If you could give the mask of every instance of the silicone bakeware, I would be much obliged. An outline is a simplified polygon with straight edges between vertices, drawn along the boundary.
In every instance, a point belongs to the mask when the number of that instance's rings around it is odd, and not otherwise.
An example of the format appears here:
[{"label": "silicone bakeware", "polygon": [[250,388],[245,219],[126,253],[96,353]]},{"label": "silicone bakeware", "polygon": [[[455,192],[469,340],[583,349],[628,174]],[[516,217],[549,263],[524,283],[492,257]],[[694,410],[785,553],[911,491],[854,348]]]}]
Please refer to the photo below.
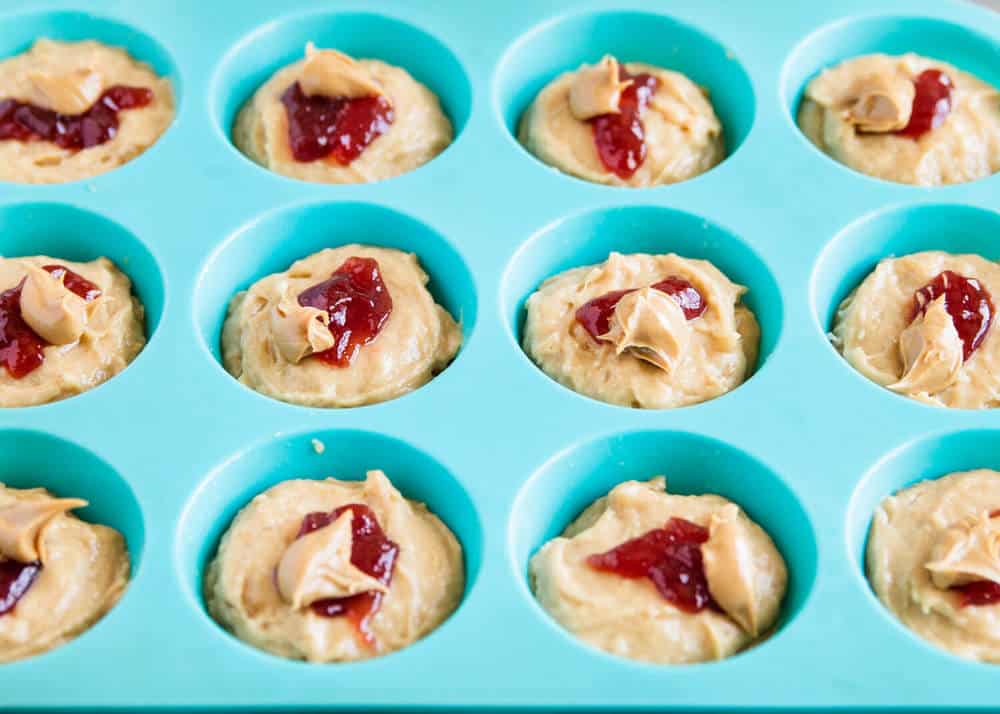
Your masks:
[{"label": "silicone bakeware", "polygon": [[[46,254],[76,260],[110,256],[130,275],[148,311],[149,345],[128,370],[90,393],[46,406],[0,411],[0,480],[90,499],[82,517],[117,527],[127,538],[134,569],[131,587],[110,614],[84,635],[47,655],[0,667],[0,709],[152,707],[226,709],[497,708],[678,709],[936,708],[943,710],[995,707],[1000,670],[939,652],[906,630],[875,600],[863,573],[863,550],[871,513],[882,497],[914,481],[972,467],[1000,467],[1000,413],[938,410],[892,394],[852,371],[825,338],[835,306],[882,257],[927,249],[970,251],[1000,259],[1000,177],[930,191],[867,178],[835,163],[812,147],[794,125],[794,110],[805,83],[823,67],[859,53],[912,51],[943,59],[1000,87],[1000,15],[943,0],[739,3],[539,0],[529,3],[307,1],[41,2],[18,0],[0,7],[0,57],[22,52],[39,36],[119,44],[172,80],[179,110],[170,130],[144,156],[99,178],[60,186],[0,185],[0,254]],[[202,573],[224,527],[253,495],[283,479],[302,476],[360,478],[367,468],[383,468],[406,495],[426,501],[452,528],[464,546],[469,584],[459,610],[430,636],[399,653],[359,664],[313,665],[276,658],[243,644],[210,620],[201,597]],[[689,666],[650,666],[610,656],[584,645],[556,625],[532,599],[525,572],[529,556],[590,502],[621,481],[660,473],[677,492],[718,492],[738,502],[773,536],[788,562],[791,580],[779,628],[761,645],[723,662]],[[462,322],[466,342],[453,365],[428,385],[396,401],[337,412],[274,402],[243,387],[221,369],[218,342],[226,304],[237,290],[325,246],[356,241],[415,251],[430,274],[434,296]],[[750,290],[746,300],[763,326],[759,369],[747,383],[719,400],[671,411],[639,411],[590,401],[546,378],[518,347],[524,300],[544,278],[565,269],[603,260],[610,251],[669,251],[710,260]],[[228,133],[237,108],[274,70],[300,57],[307,41],[402,65],[439,95],[457,130],[454,144],[429,165],[399,178],[371,185],[331,186],[292,181],[257,167],[232,147]],[[691,182],[647,190],[612,189],[563,176],[526,154],[513,137],[516,120],[535,93],[555,75],[606,53],[680,70],[707,88],[726,129],[729,158]]]}]

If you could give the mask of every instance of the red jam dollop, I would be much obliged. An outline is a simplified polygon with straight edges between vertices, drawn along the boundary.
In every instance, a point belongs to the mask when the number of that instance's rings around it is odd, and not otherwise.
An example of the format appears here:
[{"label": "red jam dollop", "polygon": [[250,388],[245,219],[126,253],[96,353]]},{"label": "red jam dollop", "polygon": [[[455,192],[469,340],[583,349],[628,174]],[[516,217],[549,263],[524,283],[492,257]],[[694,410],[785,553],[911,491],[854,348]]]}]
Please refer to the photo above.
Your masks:
[{"label": "red jam dollop", "polygon": [[940,126],[951,112],[953,104],[952,95],[954,86],[950,76],[940,70],[928,69],[923,72],[914,80],[915,92],[910,119],[906,127],[895,133],[917,140],[924,134]]},{"label": "red jam dollop", "polygon": [[658,85],[658,81],[654,76],[645,73],[634,75],[629,74],[624,66],[619,65],[619,76],[621,81],[632,80],[632,84],[622,91],[619,102],[619,112],[600,115],[589,120],[591,124],[596,148],[600,159],[607,170],[626,180],[630,178],[642,164],[646,156],[645,132],[641,117]]},{"label": "red jam dollop", "polygon": [[[351,563],[360,570],[387,586],[391,583],[393,572],[399,549],[398,545],[387,538],[372,510],[364,504],[349,504],[329,512],[311,512],[304,517],[297,538],[333,523],[346,511],[352,511],[352,542]],[[370,591],[343,598],[332,598],[316,601],[310,606],[315,614],[325,617],[346,616],[364,642],[369,645],[374,644],[374,636],[370,629],[370,620],[379,610],[384,594],[377,591]]]},{"label": "red jam dollop", "polygon": [[976,581],[963,585],[950,588],[958,593],[960,597],[959,602],[959,607],[978,606],[985,606],[995,604],[1000,602],[1000,584],[992,581],[985,581]]},{"label": "red jam dollop", "polygon": [[293,156],[298,162],[311,162],[331,156],[339,165],[349,165],[377,138],[387,132],[395,117],[393,107],[387,99],[380,95],[351,98],[306,95],[299,83],[295,82],[283,93],[281,100],[286,109],[289,141]]},{"label": "red jam dollop", "polygon": [[41,563],[36,561],[27,563],[23,563],[15,560],[0,560],[0,617],[13,611],[18,602],[27,592],[35,581],[42,568]]},{"label": "red jam dollop", "polygon": [[706,608],[720,610],[710,594],[702,560],[701,545],[709,539],[708,529],[681,518],[672,517],[663,528],[655,529],[628,541],[604,553],[591,555],[585,561],[594,569],[632,579],[647,577],[664,598],[683,611],[694,614]]},{"label": "red jam dollop", "polygon": [[[610,319],[617,304],[626,295],[636,290],[631,289],[627,290],[612,291],[587,302],[576,311],[575,318],[596,342],[602,342],[601,336],[607,334],[610,328]],[[701,316],[707,310],[707,305],[701,293],[688,280],[672,275],[650,287],[671,296],[680,307],[689,321]]]},{"label": "red jam dollop", "polygon": [[49,141],[64,149],[75,151],[103,144],[116,136],[119,126],[118,112],[143,107],[153,102],[154,95],[150,89],[117,85],[106,90],[91,107],[81,114],[71,115],[63,114],[25,102],[12,99],[0,100],[0,140],[16,140],[24,142],[35,140]]},{"label": "red jam dollop", "polygon": [[336,367],[348,367],[358,353],[361,347],[373,341],[383,328],[392,311],[392,299],[382,279],[377,261],[371,258],[350,257],[325,281],[307,289],[298,296],[298,304],[323,310],[329,314],[329,329],[336,341],[335,346],[314,356]]},{"label": "red jam dollop", "polygon": [[930,282],[915,293],[911,321],[924,312],[929,304],[943,295],[945,299],[945,307],[963,344],[963,357],[966,361],[980,345],[988,332],[993,318],[994,310],[988,291],[975,278],[967,278],[952,271],[948,270],[941,273]]},{"label": "red jam dollop", "polygon": [[[20,379],[40,367],[44,360],[44,348],[48,344],[32,330],[22,317],[20,305],[20,298],[25,278],[17,286],[0,293],[0,362],[13,379]],[[61,265],[47,265],[42,268],[58,278],[62,276],[65,287],[85,300],[90,301],[100,296],[101,292],[97,286],[76,273]]]}]

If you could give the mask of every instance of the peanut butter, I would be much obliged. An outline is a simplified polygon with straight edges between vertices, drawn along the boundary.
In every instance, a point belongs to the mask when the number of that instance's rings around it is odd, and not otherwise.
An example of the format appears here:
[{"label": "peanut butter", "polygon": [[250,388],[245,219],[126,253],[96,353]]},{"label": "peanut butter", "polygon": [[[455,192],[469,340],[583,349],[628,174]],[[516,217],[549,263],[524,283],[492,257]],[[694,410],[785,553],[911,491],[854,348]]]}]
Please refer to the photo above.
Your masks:
[{"label": "peanut butter", "polygon": [[314,44],[310,42],[306,48],[306,59],[299,82],[304,93],[310,96],[319,95],[331,97],[343,97],[352,98],[383,95],[384,91],[381,86],[371,75],[363,65],[344,53],[331,49],[317,50]]},{"label": "peanut butter", "polygon": [[570,86],[569,93],[570,109],[574,117],[582,121],[605,114],[619,112],[619,104],[622,91],[632,84],[632,80],[620,80],[619,65],[615,58],[606,55],[596,65],[585,65],[577,72]]},{"label": "peanut butter", "polygon": [[286,295],[275,305],[270,314],[270,325],[275,347],[284,359],[296,365],[310,355],[332,348],[335,343],[334,337],[328,328],[329,316],[327,312],[314,307],[302,306]]},{"label": "peanut butter", "polygon": [[616,305],[609,322],[609,332],[602,338],[614,344],[617,354],[628,352],[670,374],[683,355],[691,338],[691,329],[682,309],[673,298],[648,286],[625,295]]}]

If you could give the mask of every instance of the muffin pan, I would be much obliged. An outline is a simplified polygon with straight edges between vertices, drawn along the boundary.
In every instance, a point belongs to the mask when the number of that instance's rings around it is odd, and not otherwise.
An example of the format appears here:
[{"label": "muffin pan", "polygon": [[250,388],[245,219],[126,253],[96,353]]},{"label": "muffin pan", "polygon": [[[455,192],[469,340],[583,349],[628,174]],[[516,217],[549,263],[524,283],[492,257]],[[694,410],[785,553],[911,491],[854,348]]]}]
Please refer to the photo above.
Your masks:
[{"label": "muffin pan", "polygon": [[[0,189],[0,255],[47,254],[80,261],[106,255],[130,275],[148,312],[149,346],[126,371],[93,391],[55,404],[0,412],[1,481],[90,499],[80,516],[116,527],[127,537],[134,567],[132,584],[117,607],[86,634],[48,654],[0,667],[3,709],[151,707],[334,709],[429,707],[644,709],[983,708],[995,706],[997,669],[939,652],[899,625],[874,597],[863,574],[863,548],[872,511],[883,496],[917,480],[971,467],[1000,468],[1000,413],[938,410],[889,393],[852,370],[825,339],[835,305],[882,257],[932,248],[1000,257],[1000,176],[935,191],[893,184],[854,173],[815,150],[793,124],[794,110],[805,83],[823,67],[862,53],[914,51],[948,61],[1000,87],[1000,16],[967,4],[938,0],[758,4],[636,0],[623,10],[612,0],[494,3],[326,2],[61,2],[23,0],[0,9],[0,57],[22,52],[37,37],[92,39],[122,46],[172,80],[179,110],[173,125],[147,153],[105,176],[60,186],[3,185]],[[458,611],[429,637],[398,653],[353,665],[310,665],[269,656],[238,641],[207,616],[200,591],[204,567],[229,519],[256,493],[283,479],[302,476],[362,478],[367,468],[383,468],[407,496],[426,501],[462,540],[468,572],[467,590]],[[757,647],[723,662],[677,667],[646,665],[602,654],[565,633],[534,602],[525,576],[528,557],[591,501],[620,481],[666,473],[672,492],[717,492],[736,501],[774,537],[790,568],[789,591],[778,630]],[[339,412],[274,402],[239,385],[220,367],[218,339],[228,299],[238,289],[320,248],[354,241],[412,250],[428,270],[434,297],[461,321],[466,341],[453,365],[425,387],[394,401]],[[730,394],[697,406],[655,413],[589,401],[546,378],[518,347],[524,300],[544,278],[567,268],[601,260],[611,251],[664,250],[710,260],[751,290],[746,299],[763,326],[758,373]],[[270,173],[240,155],[228,138],[237,108],[272,71],[300,56],[307,41],[402,65],[439,95],[456,129],[456,142],[431,164],[377,185],[335,186],[302,183]],[[718,168],[685,183],[641,191],[592,185],[554,172],[524,151],[512,135],[517,117],[545,81],[607,52],[683,71],[708,88],[725,127],[730,155]]]}]

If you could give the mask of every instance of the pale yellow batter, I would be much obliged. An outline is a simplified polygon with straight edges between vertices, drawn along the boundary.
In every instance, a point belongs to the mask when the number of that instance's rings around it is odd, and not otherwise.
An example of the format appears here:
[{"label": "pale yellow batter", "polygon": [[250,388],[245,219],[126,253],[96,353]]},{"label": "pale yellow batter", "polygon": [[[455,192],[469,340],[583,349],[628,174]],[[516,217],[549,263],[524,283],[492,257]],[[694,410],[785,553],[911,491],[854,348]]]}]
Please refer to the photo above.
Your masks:
[{"label": "pale yellow batter", "polygon": [[[614,655],[656,663],[683,664],[726,658],[768,635],[778,618],[788,579],[784,560],[765,531],[747,517],[737,505],[717,495],[685,496],[668,494],[663,476],[644,483],[628,480],[589,506],[560,536],[546,543],[530,561],[532,588],[541,606],[571,633],[590,644]],[[673,517],[682,518],[709,530],[709,539],[700,547],[709,591],[723,612],[708,608],[696,613],[684,612],[665,599],[647,578],[632,579],[594,569],[585,562],[588,556],[606,552],[665,524]]]},{"label": "pale yellow batter", "polygon": [[[799,110],[798,121],[800,128],[817,147],[838,161],[862,173],[896,182],[926,186],[960,183],[982,178],[1000,170],[1000,94],[996,88],[949,64],[910,53],[899,56],[872,54],[851,59],[823,72],[809,83]],[[943,70],[953,83],[952,108],[942,124],[916,139],[894,133],[909,123],[915,93],[914,80],[926,69]]]},{"label": "pale yellow batter", "polygon": [[[546,280],[528,300],[523,342],[525,350],[544,372],[567,387],[587,396],[618,405],[657,409],[677,407],[706,401],[732,390],[745,380],[755,365],[759,341],[759,328],[753,313],[739,301],[747,289],[732,282],[709,262],[669,254],[657,255],[612,253],[603,264],[572,269]],[[591,300],[616,290],[638,289],[617,303],[606,340],[599,343],[574,319],[577,309]],[[708,309],[699,317],[688,321],[674,299],[648,287],[675,275],[688,281],[702,294]]]},{"label": "pale yellow batter", "polygon": [[79,114],[89,109],[106,89],[118,85],[150,89],[154,100],[146,106],[120,111],[118,133],[106,143],[77,151],[64,149],[51,142],[39,140],[24,142],[16,140],[0,140],[0,180],[24,183],[59,183],[87,178],[109,171],[131,160],[145,151],[166,131],[174,117],[174,99],[169,81],[156,75],[150,66],[134,59],[122,49],[107,46],[95,41],[67,42],[38,39],[29,51],[0,62],[0,99],[15,99],[65,114]]},{"label": "pale yellow batter", "polygon": [[1000,518],[991,518],[990,514],[1000,508],[1000,472],[984,469],[955,473],[933,480],[923,481],[886,498],[875,512],[867,549],[867,569],[872,585],[881,602],[915,633],[937,646],[963,657],[995,663],[1000,662],[1000,604],[962,606],[962,595],[951,588],[975,581],[1000,582]]},{"label": "pale yellow batter", "polygon": [[122,535],[110,527],[83,522],[69,512],[88,503],[76,498],[56,498],[44,489],[15,489],[0,484],[0,560],[14,560],[24,563],[41,562],[41,569],[34,581],[12,610],[0,616],[0,663],[14,661],[42,653],[66,643],[92,626],[114,606],[127,586],[130,570],[129,556]]},{"label": "pale yellow batter", "polygon": [[[431,632],[455,610],[464,592],[464,567],[461,547],[451,531],[422,504],[404,498],[382,471],[369,471],[365,481],[299,480],[284,481],[255,497],[237,516],[224,536],[207,572],[204,586],[207,606],[212,616],[238,637],[256,647],[284,657],[319,662],[350,661],[380,656],[407,646]],[[366,504],[374,513],[387,538],[399,546],[391,581],[387,587],[351,564],[352,514],[346,513],[329,525],[296,540],[304,516],[311,512],[327,512],[351,504]],[[374,590],[384,591],[384,600],[369,624],[374,642],[366,643],[346,617],[321,617],[308,606],[318,600],[355,595]]]},{"label": "pale yellow batter", "polygon": [[[317,50],[310,44],[306,51],[306,58],[280,70],[259,88],[239,112],[233,130],[233,140],[237,147],[255,162],[279,174],[306,181],[340,184],[374,182],[412,171],[440,154],[452,141],[453,129],[435,94],[401,68],[373,59],[354,59],[334,50]],[[306,94],[337,97],[383,96],[391,103],[394,118],[387,131],[373,140],[357,158],[347,165],[340,164],[332,157],[306,162],[296,161],[289,146],[287,111],[281,100],[282,94],[297,81]]]},{"label": "pale yellow batter", "polygon": [[[145,346],[144,307],[133,294],[130,279],[107,258],[81,263],[43,256],[0,258],[0,292],[16,287],[27,276],[20,298],[22,316],[31,328],[49,343],[44,349],[44,361],[41,366],[21,378],[13,378],[6,369],[0,368],[0,407],[30,406],[55,401],[84,392],[108,380],[126,368]],[[88,302],[67,290],[63,282],[40,268],[47,265],[61,265],[95,284],[101,291],[100,296]]]},{"label": "pale yellow batter", "polygon": [[578,70],[560,75],[542,90],[521,118],[518,136],[521,143],[543,162],[565,173],[593,182],[619,186],[644,187],[679,182],[703,173],[716,165],[724,158],[725,148],[722,127],[704,90],[679,73],[638,62],[625,63],[624,67],[632,75],[647,73],[657,78],[658,85],[641,119],[645,133],[646,155],[644,161],[630,177],[625,179],[608,170],[599,157],[589,119],[602,114],[618,113],[620,96],[627,83],[619,81],[619,61],[607,56],[595,65],[582,65]]},{"label": "pale yellow batter", "polygon": [[954,255],[940,251],[929,251],[881,261],[876,268],[841,304],[836,315],[831,337],[833,343],[853,367],[873,381],[898,393],[933,405],[972,409],[996,407],[1000,402],[1000,338],[996,324],[992,324],[979,346],[967,360],[963,360],[963,345],[941,297],[929,305],[924,315],[911,322],[915,293],[947,270],[977,281],[990,293],[995,308],[1000,297],[1000,265],[977,255]]},{"label": "pale yellow batter", "polygon": [[[428,280],[415,255],[396,250],[355,244],[322,251],[294,263],[288,271],[265,277],[233,298],[222,334],[223,364],[232,375],[251,388],[282,401],[317,407],[349,407],[389,400],[418,388],[446,367],[458,352],[462,339],[461,328],[443,308],[435,303],[426,286]],[[332,366],[311,355],[334,346],[320,310],[298,306],[297,297],[306,289],[326,280],[350,257],[376,258],[383,281],[392,300],[392,312],[376,339],[364,346],[348,367]]]}]

